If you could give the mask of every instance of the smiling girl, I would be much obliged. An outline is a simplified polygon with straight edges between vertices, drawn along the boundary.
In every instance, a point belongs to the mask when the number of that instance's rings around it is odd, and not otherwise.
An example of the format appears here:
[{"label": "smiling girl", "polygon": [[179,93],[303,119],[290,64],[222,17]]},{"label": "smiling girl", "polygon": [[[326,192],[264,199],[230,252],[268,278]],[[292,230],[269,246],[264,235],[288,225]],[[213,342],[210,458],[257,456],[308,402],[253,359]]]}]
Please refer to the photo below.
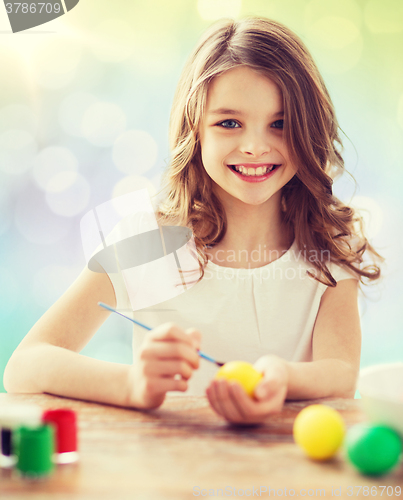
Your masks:
[{"label": "smiling girl", "polygon": [[[134,326],[134,363],[128,366],[94,360],[78,354],[109,314],[97,306],[99,300],[123,310],[133,308],[123,276],[84,270],[63,297],[38,321],[11,357],[3,382],[9,392],[45,392],[144,409],[160,406],[169,390],[207,396],[214,410],[230,422],[257,424],[281,409],[285,400],[330,397],[353,397],[360,363],[361,333],[357,298],[360,285],[380,279],[380,270],[375,261],[383,261],[362,232],[361,218],[332,194],[332,180],[344,170],[338,126],[330,96],[312,58],[299,38],[282,24],[265,18],[250,17],[237,21],[221,19],[206,31],[184,67],[174,99],[170,125],[171,160],[165,176],[165,196],[156,215],[160,225],[179,225],[192,228],[200,269],[199,279],[189,290],[159,305],[134,312],[132,316],[154,328],[148,333]],[[200,367],[197,349],[201,348],[219,360],[247,360],[264,374],[251,399],[238,384],[223,380],[211,382],[216,368],[202,360]],[[364,266],[364,254],[372,256],[373,264]]]}]

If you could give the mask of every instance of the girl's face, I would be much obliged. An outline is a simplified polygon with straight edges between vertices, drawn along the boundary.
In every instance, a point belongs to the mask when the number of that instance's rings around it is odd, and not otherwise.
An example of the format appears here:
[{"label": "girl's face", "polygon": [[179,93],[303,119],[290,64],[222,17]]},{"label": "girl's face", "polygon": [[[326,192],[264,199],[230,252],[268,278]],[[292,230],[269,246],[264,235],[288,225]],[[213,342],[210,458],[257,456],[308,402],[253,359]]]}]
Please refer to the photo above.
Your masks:
[{"label": "girl's face", "polygon": [[[208,88],[206,112],[199,129],[202,161],[207,174],[213,179],[218,196],[222,199],[229,195],[249,205],[259,205],[266,202],[280,204],[282,187],[295,175],[297,168],[291,163],[283,136],[283,98],[279,87],[267,77],[246,66],[240,66],[227,71],[213,80]],[[234,171],[233,165],[239,166],[243,165],[249,174],[256,173],[255,177],[242,175]],[[275,165],[272,172],[268,174],[263,172]]]}]

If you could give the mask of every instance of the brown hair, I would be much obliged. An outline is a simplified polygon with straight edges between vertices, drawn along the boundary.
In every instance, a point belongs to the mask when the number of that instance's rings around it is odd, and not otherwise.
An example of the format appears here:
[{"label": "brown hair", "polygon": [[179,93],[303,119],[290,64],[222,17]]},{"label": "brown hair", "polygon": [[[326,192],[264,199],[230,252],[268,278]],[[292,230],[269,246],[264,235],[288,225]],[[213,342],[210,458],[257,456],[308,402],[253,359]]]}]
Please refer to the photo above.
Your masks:
[{"label": "brown hair", "polygon": [[[170,138],[171,159],[163,180],[164,197],[160,203],[157,214],[161,222],[191,227],[194,235],[202,279],[208,258],[205,253],[206,246],[219,243],[226,233],[227,223],[224,208],[213,192],[211,179],[202,166],[199,136],[199,127],[205,112],[208,87],[213,78],[236,66],[245,65],[266,75],[278,85],[282,92],[284,101],[284,138],[292,162],[298,165],[298,172],[283,188],[284,221],[294,234],[298,247],[311,255],[325,252],[330,256],[329,260],[353,270],[363,285],[380,278],[380,269],[375,260],[384,261],[365,237],[362,217],[352,208],[344,204],[332,194],[333,180],[345,171],[343,158],[340,153],[344,149],[338,132],[339,128],[332,102],[323,80],[309,52],[297,35],[280,23],[266,18],[250,16],[238,21],[222,19],[212,25],[203,35],[186,63],[177,86],[170,117]],[[323,259],[310,259],[318,276],[309,275],[328,286],[337,286]],[[365,267],[361,265],[365,251],[372,255],[372,264]]]}]

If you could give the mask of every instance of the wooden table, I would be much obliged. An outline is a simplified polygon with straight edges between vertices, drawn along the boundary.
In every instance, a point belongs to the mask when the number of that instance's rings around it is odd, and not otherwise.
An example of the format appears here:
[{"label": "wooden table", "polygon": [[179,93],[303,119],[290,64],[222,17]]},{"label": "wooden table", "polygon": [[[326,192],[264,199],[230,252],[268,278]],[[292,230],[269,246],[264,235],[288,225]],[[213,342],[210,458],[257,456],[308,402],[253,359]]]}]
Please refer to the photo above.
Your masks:
[{"label": "wooden table", "polygon": [[337,409],[342,415],[348,427],[365,419],[358,400],[327,399],[298,402],[287,402],[281,414],[272,417],[265,426],[244,428],[231,425],[214,413],[205,397],[188,397],[169,395],[159,409],[145,412],[45,395],[26,395],[0,394],[0,405],[19,403],[33,403],[45,408],[69,407],[77,412],[79,425],[79,446],[80,460],[75,464],[59,466],[51,477],[40,482],[26,481],[17,476],[16,471],[0,470],[0,498],[64,499],[77,498],[81,499],[146,500],[236,497],[245,496],[265,498],[282,496],[331,497],[343,498],[371,498],[371,493],[365,494],[359,486],[375,487],[372,491],[381,497],[381,485],[393,487],[393,496],[383,492],[382,498],[397,498],[394,486],[403,485],[403,464],[386,476],[377,479],[361,476],[347,462],[342,449],[331,461],[320,463],[307,459],[293,441],[292,426],[297,413],[307,405],[320,402]]}]

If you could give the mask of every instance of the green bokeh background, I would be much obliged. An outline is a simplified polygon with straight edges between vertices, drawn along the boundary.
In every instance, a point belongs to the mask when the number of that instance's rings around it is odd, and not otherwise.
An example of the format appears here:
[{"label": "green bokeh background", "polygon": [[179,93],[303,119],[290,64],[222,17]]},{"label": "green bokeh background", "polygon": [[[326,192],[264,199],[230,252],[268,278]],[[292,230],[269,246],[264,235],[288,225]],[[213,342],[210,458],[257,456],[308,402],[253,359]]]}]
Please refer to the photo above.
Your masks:
[{"label": "green bokeh background", "polygon": [[[15,347],[35,323],[76,278],[85,264],[80,238],[80,219],[88,211],[116,194],[117,184],[133,189],[136,182],[157,189],[160,176],[168,160],[168,125],[170,108],[177,81],[186,58],[205,29],[218,18],[262,15],[283,22],[300,36],[314,56],[330,92],[344,136],[346,168],[358,182],[357,189],[348,175],[335,182],[334,192],[344,201],[362,208],[371,243],[387,258],[383,282],[367,291],[367,299],[359,297],[363,331],[362,367],[384,362],[403,361],[402,319],[400,313],[402,301],[401,283],[403,276],[401,262],[403,208],[401,198],[403,183],[403,1],[395,0],[182,0],[140,2],[136,0],[82,0],[71,12],[49,23],[18,34],[12,34],[5,10],[0,4],[0,254],[0,375]],[[122,130],[144,131],[155,140],[155,162],[144,172],[133,164],[133,173],[142,176],[125,182],[131,174],[116,167],[113,156],[113,143],[96,139],[102,135],[91,120],[87,129],[72,133],[67,122],[69,105],[77,125],[80,115],[78,101],[68,101],[79,93],[87,101],[91,98],[120,107],[126,120]],[[36,156],[48,147],[59,147],[72,153],[77,160],[82,188],[69,192],[67,180],[59,188],[67,207],[73,206],[77,195],[81,210],[54,208],[46,190],[39,186],[34,167]],[[131,326],[113,314],[85,348],[83,353],[101,359],[125,363],[131,363]],[[35,235],[42,230],[42,241]]]}]

